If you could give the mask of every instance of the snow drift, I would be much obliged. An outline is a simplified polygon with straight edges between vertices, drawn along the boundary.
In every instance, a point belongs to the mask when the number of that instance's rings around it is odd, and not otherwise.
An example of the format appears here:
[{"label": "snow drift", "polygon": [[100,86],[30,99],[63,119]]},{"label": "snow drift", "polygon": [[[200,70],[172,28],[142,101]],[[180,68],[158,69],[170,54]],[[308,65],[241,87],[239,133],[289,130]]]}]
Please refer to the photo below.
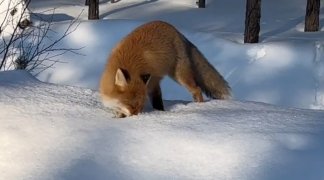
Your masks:
[{"label": "snow drift", "polygon": [[63,179],[94,180],[109,179],[248,179],[318,179],[324,178],[324,144],[322,140],[324,136],[324,111],[289,109],[281,108],[260,103],[232,101],[211,101],[204,103],[198,103],[171,101],[165,101],[167,112],[154,111],[149,108],[142,114],[121,120],[112,118],[113,114],[103,108],[99,100],[97,91],[69,86],[61,86],[39,82],[30,75],[23,71],[0,72],[0,112],[1,116],[0,137],[0,179]]}]

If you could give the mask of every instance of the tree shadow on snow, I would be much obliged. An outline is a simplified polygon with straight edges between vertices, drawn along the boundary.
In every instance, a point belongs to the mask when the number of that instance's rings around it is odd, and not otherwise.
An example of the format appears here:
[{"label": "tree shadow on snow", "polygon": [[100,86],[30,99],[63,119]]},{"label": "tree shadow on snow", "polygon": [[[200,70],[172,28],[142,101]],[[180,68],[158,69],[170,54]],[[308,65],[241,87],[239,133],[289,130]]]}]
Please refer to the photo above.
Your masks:
[{"label": "tree shadow on snow", "polygon": [[117,12],[126,10],[132,8],[139,6],[140,6],[151,3],[158,1],[159,0],[150,0],[148,1],[144,1],[140,3],[134,4],[129,6],[123,7],[116,9],[113,10],[108,12],[101,15],[100,14],[100,19],[101,19],[112,14],[117,13]]},{"label": "tree shadow on snow", "polygon": [[62,174],[62,179],[67,180],[105,180],[108,178],[114,179],[118,178],[114,175],[114,173],[108,171],[103,167],[93,160],[89,159],[82,159],[80,160],[79,160]]},{"label": "tree shadow on snow", "polygon": [[54,22],[69,21],[75,19],[75,18],[66,14],[61,13],[49,14],[33,13],[31,17],[32,21],[39,21]]},{"label": "tree shadow on snow", "polygon": [[[272,36],[280,35],[281,34],[290,30],[294,29],[296,26],[304,21],[304,17],[302,15],[301,17],[295,18],[291,20],[287,21],[287,23],[286,23],[282,26],[279,28],[274,29],[276,30],[272,30],[268,32],[266,32],[260,35],[260,40],[263,41]],[[261,28],[262,30],[262,26],[261,24]]]},{"label": "tree shadow on snow", "polygon": [[100,4],[104,4],[109,2],[113,3],[116,3],[122,1],[120,0],[115,0],[112,2],[110,1],[112,0],[103,0],[98,3]]},{"label": "tree shadow on snow", "polygon": [[[324,175],[323,168],[323,160],[324,148],[323,143],[321,143],[324,134],[322,133],[315,136],[310,134],[306,135],[302,133],[300,134],[285,133],[278,135],[280,141],[275,143],[279,146],[274,150],[272,151],[272,155],[262,163],[259,170],[258,169],[260,175],[258,179],[270,180],[279,179],[321,179]],[[273,140],[278,141],[278,138]],[[289,138],[294,140],[292,142]]]},{"label": "tree shadow on snow", "polygon": [[[272,36],[276,36],[296,28],[298,25],[302,23],[303,25],[305,22],[305,17],[304,15],[302,16],[288,20],[286,21],[284,25],[280,27],[275,29],[268,32],[266,32],[260,35],[260,40],[263,41],[267,39]],[[323,27],[324,19],[320,17],[320,25],[319,29],[321,30],[321,27]],[[324,10],[324,8],[322,8],[321,7],[320,12],[323,12]],[[261,26],[261,31],[262,29],[262,24]]]},{"label": "tree shadow on snow", "polygon": [[124,161],[120,158],[123,156],[124,149],[128,147],[126,141],[129,136],[124,132],[117,128],[111,127],[106,127],[100,131],[101,130],[95,130],[87,132],[87,137],[89,140],[84,144],[82,144],[82,148],[75,151],[72,157],[68,156],[67,162],[69,162],[68,166],[62,171],[59,171],[54,179],[73,180],[96,180],[119,179],[130,179],[130,172],[132,172],[132,169],[127,168]]},{"label": "tree shadow on snow", "polygon": [[108,126],[101,129],[94,129],[91,131],[86,131],[87,139],[86,143],[81,145],[83,148],[76,149],[71,156],[67,156],[66,162],[70,165],[61,171],[59,171],[53,179],[72,180],[92,180],[137,179],[142,179],[138,177],[153,177],[160,176],[152,172],[143,172],[142,166],[131,166],[128,164],[133,164],[129,161],[133,158],[128,149],[138,142],[142,142],[135,139],[135,143],[131,132],[125,130],[119,120],[108,122],[116,125],[116,127]]},{"label": "tree shadow on snow", "polygon": [[[322,19],[320,19],[320,24],[319,31],[324,31],[324,18]],[[323,10],[324,12],[324,9]]]}]

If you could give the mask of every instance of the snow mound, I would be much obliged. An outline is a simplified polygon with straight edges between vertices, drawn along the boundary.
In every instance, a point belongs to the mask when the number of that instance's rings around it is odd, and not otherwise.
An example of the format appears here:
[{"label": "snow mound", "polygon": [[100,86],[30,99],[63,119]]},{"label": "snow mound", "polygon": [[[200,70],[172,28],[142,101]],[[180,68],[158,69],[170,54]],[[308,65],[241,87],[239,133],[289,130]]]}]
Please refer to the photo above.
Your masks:
[{"label": "snow mound", "polygon": [[[285,179],[324,179],[324,111],[289,109],[253,102],[225,101],[215,100],[203,103],[195,103],[180,101],[165,101],[167,111],[163,112],[148,109],[140,115],[122,119],[112,118],[112,114],[104,109],[99,100],[97,91],[69,86],[61,86],[39,82],[23,71],[0,72],[0,112],[1,116],[0,137],[0,179],[54,179],[83,180],[92,179],[96,180],[107,179]],[[8,82],[8,78],[14,78]]]}]

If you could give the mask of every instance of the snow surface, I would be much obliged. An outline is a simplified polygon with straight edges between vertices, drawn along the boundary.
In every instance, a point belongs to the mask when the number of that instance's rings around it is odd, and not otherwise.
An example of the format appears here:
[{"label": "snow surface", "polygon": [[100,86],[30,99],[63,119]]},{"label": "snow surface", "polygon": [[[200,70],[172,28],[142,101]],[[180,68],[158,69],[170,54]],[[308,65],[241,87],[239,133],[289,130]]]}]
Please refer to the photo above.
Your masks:
[{"label": "snow surface", "polygon": [[251,102],[223,101],[215,100],[204,103],[190,103],[182,101],[166,101],[166,112],[153,111],[149,108],[142,114],[123,119],[110,118],[114,115],[105,110],[98,99],[97,91],[77,87],[49,84],[40,82],[24,71],[0,72],[0,112],[1,116],[0,137],[0,179],[56,179],[80,180],[127,179],[262,179],[324,179],[324,112],[313,110],[286,109],[260,103]]},{"label": "snow surface", "polygon": [[[36,24],[39,19],[49,20],[53,14],[54,25],[49,39],[59,38],[73,19],[80,15],[80,23],[75,31],[57,46],[77,48],[83,47],[79,52],[84,55],[66,54],[60,57],[61,62],[37,76],[38,80],[25,71],[0,72],[0,179],[55,180],[154,179],[220,179],[273,180],[282,179],[313,180],[324,179],[324,50],[323,17],[321,13],[321,32],[307,33],[302,32],[306,1],[302,0],[262,0],[262,11],[261,44],[242,44],[245,1],[230,3],[225,0],[208,0],[206,9],[196,9],[195,1],[179,0],[175,1],[161,0],[122,0],[113,4],[106,0],[100,0],[100,20],[88,22],[84,0],[33,0],[30,8],[36,15],[31,17]],[[97,91],[100,76],[110,51],[119,40],[139,25],[156,18],[172,23],[194,43],[229,82],[234,94],[233,100],[226,101],[214,100],[203,103],[192,103],[190,95],[186,90],[167,78],[163,81],[162,88],[166,106],[166,112],[155,111],[148,105],[142,114],[122,119],[112,118],[113,114],[102,106]]]}]

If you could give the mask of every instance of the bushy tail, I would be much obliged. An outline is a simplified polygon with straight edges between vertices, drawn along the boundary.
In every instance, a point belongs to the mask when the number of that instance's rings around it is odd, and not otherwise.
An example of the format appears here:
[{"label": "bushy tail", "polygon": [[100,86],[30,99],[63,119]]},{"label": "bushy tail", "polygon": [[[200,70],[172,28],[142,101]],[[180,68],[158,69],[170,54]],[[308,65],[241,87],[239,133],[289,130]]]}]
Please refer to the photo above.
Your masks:
[{"label": "bushy tail", "polygon": [[197,84],[208,97],[216,99],[227,99],[231,97],[231,90],[227,82],[222,76],[207,60],[204,56],[197,48],[197,47],[188,40],[187,40],[189,44],[189,49],[191,56],[191,61],[193,68],[195,72],[195,79]]}]

